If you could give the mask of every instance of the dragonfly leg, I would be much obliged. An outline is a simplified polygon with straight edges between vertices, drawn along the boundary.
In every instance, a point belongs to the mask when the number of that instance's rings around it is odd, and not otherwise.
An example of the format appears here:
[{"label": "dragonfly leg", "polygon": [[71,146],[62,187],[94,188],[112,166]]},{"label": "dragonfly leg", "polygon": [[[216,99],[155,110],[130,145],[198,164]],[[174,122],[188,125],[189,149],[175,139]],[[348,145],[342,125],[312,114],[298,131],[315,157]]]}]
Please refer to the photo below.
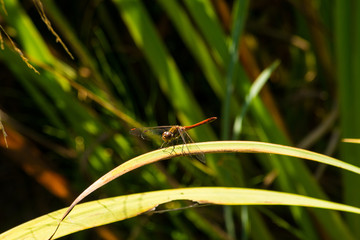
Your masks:
[{"label": "dragonfly leg", "polygon": [[169,142],[164,141],[161,146],[160,148],[164,149],[162,150],[169,153],[169,155],[172,155],[174,151],[175,147],[175,145],[170,143],[172,143],[172,141],[167,141]]}]

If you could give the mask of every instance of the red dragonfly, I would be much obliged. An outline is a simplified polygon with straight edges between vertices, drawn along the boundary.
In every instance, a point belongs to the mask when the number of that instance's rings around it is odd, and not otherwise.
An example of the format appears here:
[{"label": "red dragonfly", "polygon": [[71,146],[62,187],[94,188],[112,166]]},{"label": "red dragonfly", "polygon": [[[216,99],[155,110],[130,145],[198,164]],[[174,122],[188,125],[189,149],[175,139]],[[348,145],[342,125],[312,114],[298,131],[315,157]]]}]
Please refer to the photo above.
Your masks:
[{"label": "red dragonfly", "polygon": [[[130,134],[140,137],[143,139],[148,139],[149,135],[161,135],[163,142],[160,148],[163,148],[176,145],[177,143],[184,144],[188,152],[187,143],[195,143],[187,132],[187,131],[198,126],[215,121],[218,117],[211,117],[195,124],[188,126],[181,126],[177,125],[169,126],[161,126],[142,128],[134,128],[130,130]],[[205,157],[204,153],[200,150],[198,146],[194,145],[200,152],[196,154],[190,154],[194,157],[201,162],[205,164]]]}]

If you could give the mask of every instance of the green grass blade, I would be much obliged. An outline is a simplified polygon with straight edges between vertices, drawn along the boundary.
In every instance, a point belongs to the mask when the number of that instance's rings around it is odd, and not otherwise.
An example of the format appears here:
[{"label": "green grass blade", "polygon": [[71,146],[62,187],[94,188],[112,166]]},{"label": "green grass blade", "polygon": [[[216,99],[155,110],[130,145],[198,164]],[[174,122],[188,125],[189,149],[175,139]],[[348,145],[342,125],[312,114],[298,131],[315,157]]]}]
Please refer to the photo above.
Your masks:
[{"label": "green grass blade", "polygon": [[277,67],[280,63],[279,61],[275,61],[272,65],[265,69],[254,82],[251,87],[248,94],[245,99],[245,102],[243,106],[242,110],[238,116],[236,117],[233,130],[233,139],[239,139],[242,128],[242,123],[248,108],[253,99],[257,96],[267,81],[270,77],[272,73]]},{"label": "green grass blade", "polygon": [[224,140],[229,139],[230,127],[230,111],[231,97],[233,94],[234,85],[233,82],[235,67],[238,62],[238,51],[240,40],[240,36],[242,32],[245,22],[248,4],[248,1],[236,1],[234,9],[233,14],[232,35],[231,42],[229,49],[230,60],[227,67],[226,78],[225,93],[225,97],[222,108],[222,118],[223,116],[222,125],[222,139]]},{"label": "green grass blade", "polygon": [[[335,35],[335,45],[337,64],[337,76],[339,85],[338,89],[341,117],[341,129],[343,138],[360,138],[360,128],[359,124],[360,118],[360,108],[359,104],[360,100],[359,93],[360,84],[358,80],[360,76],[360,71],[359,67],[360,61],[360,48],[358,43],[360,39],[360,17],[357,13],[360,9],[360,2],[339,1],[335,1],[334,11]],[[344,172],[344,196],[345,202],[360,206],[360,193],[357,184],[360,180],[360,176],[355,176]],[[360,147],[350,144],[341,144],[341,151],[344,161],[354,164],[359,165],[358,157],[360,154]],[[347,221],[350,227],[354,232],[356,237],[360,239],[360,230],[358,227],[360,223],[360,218],[348,215]]]},{"label": "green grass blade", "polygon": [[169,54],[156,32],[151,20],[140,1],[136,0],[131,2],[123,0],[116,0],[114,2],[118,8],[136,44],[143,52],[148,63],[159,81],[160,86],[175,109],[179,111],[179,119],[185,124],[192,122],[188,120],[190,119],[194,122],[200,119],[204,118],[201,109],[192,95],[190,90],[184,82],[182,77],[177,67],[173,58]]}]

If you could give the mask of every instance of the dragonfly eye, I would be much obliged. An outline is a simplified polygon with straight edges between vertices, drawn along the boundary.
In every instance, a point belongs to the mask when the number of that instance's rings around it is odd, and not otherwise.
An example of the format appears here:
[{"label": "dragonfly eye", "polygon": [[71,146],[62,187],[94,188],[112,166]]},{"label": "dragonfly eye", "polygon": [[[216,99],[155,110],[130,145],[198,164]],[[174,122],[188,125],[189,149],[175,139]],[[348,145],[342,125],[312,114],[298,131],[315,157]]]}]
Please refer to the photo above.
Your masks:
[{"label": "dragonfly eye", "polygon": [[168,142],[166,141],[170,141],[173,137],[173,133],[169,132],[170,131],[165,131],[164,133],[163,131],[162,137],[163,141]]}]

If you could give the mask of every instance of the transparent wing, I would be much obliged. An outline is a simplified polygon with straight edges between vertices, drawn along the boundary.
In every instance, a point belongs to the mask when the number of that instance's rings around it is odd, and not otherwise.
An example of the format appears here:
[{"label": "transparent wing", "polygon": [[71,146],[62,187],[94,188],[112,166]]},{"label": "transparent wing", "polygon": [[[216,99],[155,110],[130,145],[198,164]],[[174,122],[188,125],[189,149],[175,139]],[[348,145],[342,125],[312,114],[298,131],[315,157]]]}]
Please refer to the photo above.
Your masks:
[{"label": "transparent wing", "polygon": [[[180,135],[181,138],[184,143],[184,148],[183,150],[185,154],[188,154],[201,162],[201,163],[206,164],[206,159],[204,154],[200,149],[195,143],[187,132],[188,131],[179,131]],[[187,143],[193,143],[193,148],[194,148],[199,151],[195,154],[191,154],[187,145]]]},{"label": "transparent wing", "polygon": [[138,128],[134,128],[130,130],[130,134],[141,138],[147,140],[152,140],[150,139],[161,137],[162,133],[169,130],[172,126],[159,126],[157,127],[152,127]]}]

